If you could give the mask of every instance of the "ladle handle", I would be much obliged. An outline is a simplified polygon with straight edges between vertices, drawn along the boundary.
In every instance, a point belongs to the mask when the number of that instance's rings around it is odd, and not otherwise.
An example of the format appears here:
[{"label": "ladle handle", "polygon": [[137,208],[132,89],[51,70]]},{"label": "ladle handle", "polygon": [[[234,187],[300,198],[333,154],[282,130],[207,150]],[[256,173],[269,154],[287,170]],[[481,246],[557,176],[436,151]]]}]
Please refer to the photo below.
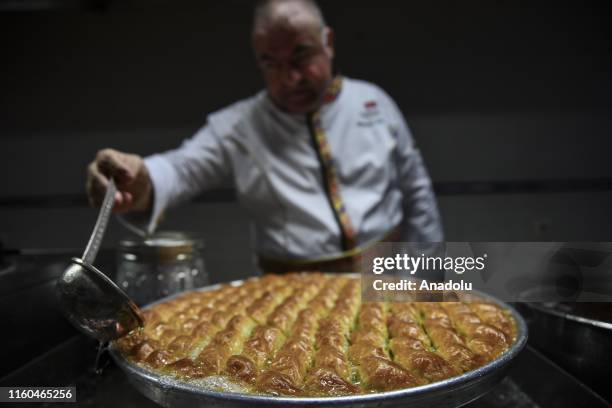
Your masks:
[{"label": "ladle handle", "polygon": [[110,179],[105,196],[93,231],[82,258],[88,264],[93,265],[106,229],[112,208],[113,208],[115,197],[117,190],[114,181]]}]

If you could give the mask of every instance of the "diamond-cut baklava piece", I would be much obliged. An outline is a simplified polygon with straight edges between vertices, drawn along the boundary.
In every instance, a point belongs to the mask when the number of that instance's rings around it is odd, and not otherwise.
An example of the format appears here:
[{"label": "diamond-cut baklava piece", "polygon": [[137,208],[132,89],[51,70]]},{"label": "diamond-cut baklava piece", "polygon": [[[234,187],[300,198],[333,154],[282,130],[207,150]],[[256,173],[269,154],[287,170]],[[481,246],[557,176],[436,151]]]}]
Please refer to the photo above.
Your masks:
[{"label": "diamond-cut baklava piece", "polygon": [[252,393],[294,396],[334,396],[386,391],[412,387],[442,380],[469,371],[497,358],[511,346],[516,336],[516,326],[511,313],[494,303],[478,300],[467,302],[361,302],[360,280],[348,277],[312,273],[305,274],[271,275],[250,279],[239,285],[226,284],[215,290],[189,292],[144,311],[145,326],[116,342],[115,347],[129,360],[158,373],[188,380],[220,376]]}]

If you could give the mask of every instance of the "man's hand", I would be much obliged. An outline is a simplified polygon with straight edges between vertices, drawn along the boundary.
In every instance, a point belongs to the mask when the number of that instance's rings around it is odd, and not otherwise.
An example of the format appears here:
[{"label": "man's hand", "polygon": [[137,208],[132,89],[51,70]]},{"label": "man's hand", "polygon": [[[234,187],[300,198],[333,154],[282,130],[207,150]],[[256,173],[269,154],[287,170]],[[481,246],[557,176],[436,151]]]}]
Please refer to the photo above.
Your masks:
[{"label": "man's hand", "polygon": [[94,161],[90,163],[87,169],[87,176],[86,189],[90,205],[95,206],[100,206],[103,200],[110,177],[114,180],[118,191],[115,197],[114,212],[149,211],[152,204],[152,183],[142,157],[136,155],[124,153],[113,149],[103,149],[98,152]]}]

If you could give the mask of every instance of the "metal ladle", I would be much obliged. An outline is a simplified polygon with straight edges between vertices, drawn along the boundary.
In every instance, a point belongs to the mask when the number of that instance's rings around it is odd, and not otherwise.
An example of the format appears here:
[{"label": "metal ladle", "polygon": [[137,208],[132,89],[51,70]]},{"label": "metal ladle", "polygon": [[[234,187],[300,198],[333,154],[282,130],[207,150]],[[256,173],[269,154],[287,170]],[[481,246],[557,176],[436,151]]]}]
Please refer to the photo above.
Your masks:
[{"label": "metal ladle", "polygon": [[82,258],[72,258],[71,263],[58,279],[57,287],[59,294],[60,307],[65,315],[74,326],[84,333],[104,343],[121,337],[138,327],[143,326],[143,319],[139,309],[133,301],[111,280],[93,265],[103,237],[114,202],[116,191],[115,182],[111,180],[101,207],[96,224]]}]

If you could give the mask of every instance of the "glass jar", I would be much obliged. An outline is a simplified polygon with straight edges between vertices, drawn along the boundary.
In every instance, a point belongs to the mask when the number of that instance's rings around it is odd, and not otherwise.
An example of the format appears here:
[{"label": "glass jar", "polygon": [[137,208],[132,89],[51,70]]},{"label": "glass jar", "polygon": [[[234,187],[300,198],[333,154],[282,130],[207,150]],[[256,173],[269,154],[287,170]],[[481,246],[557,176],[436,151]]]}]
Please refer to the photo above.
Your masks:
[{"label": "glass jar", "polygon": [[118,267],[116,282],[137,304],[143,305],[168,295],[203,286],[208,284],[208,275],[204,265],[203,252],[204,247],[202,239],[191,234],[182,232],[159,232],[145,238],[132,238],[120,240],[117,263]]}]

